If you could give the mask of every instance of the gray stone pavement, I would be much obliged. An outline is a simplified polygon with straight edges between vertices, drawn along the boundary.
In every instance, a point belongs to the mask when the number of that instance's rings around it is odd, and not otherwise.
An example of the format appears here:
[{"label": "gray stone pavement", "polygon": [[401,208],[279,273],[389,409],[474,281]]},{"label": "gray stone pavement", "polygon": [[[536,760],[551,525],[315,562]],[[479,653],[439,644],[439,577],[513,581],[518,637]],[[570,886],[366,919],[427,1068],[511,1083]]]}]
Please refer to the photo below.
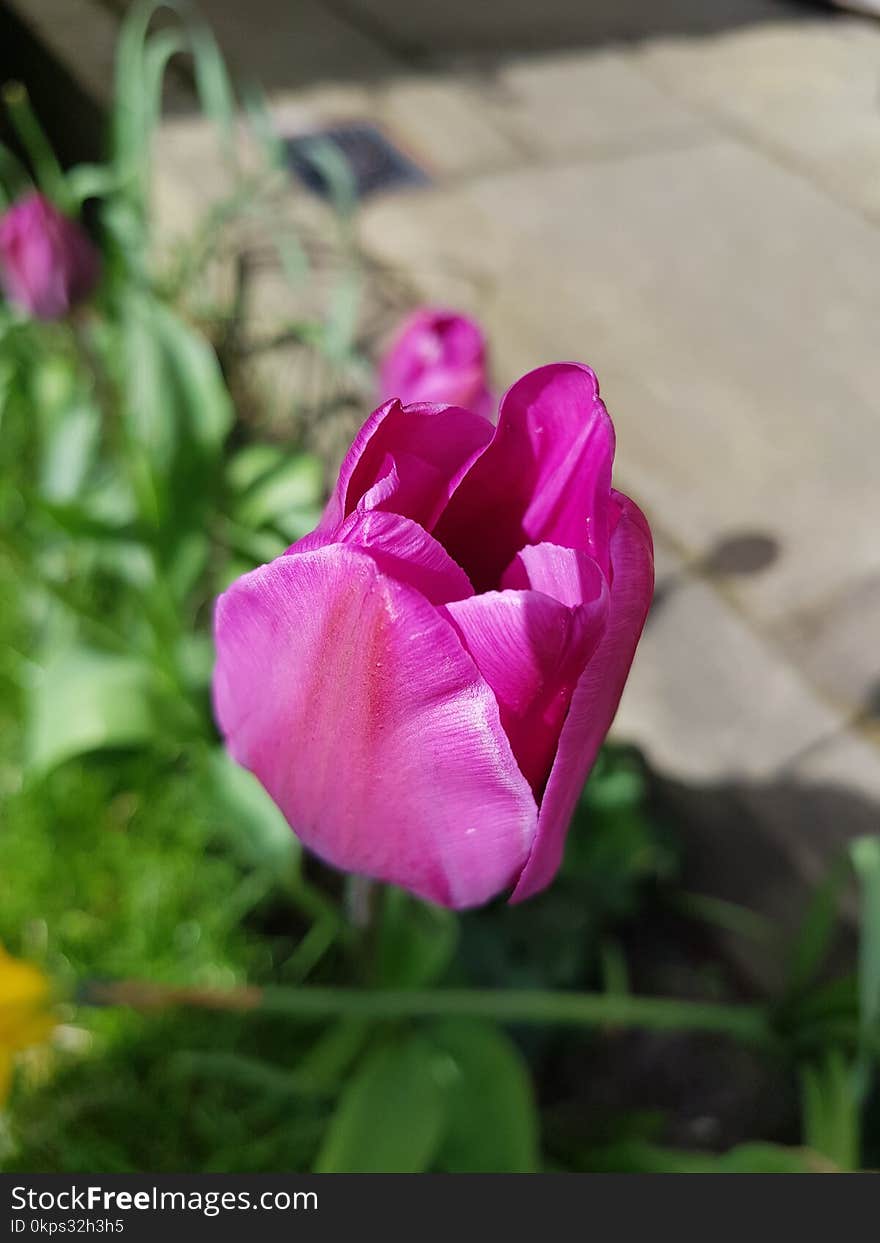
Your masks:
[{"label": "gray stone pavement", "polygon": [[[880,22],[771,0],[682,0],[666,5],[559,0],[415,5],[400,0],[202,1],[235,64],[263,79],[284,132],[344,118],[373,119],[432,175],[430,187],[371,199],[361,211],[360,234],[366,250],[404,273],[419,296],[447,301],[478,313],[490,331],[500,387],[534,364],[565,356],[587,360],[596,368],[618,429],[618,478],[645,506],[657,534],[660,593],[615,726],[672,778],[717,787],[741,784],[754,821],[804,879],[813,879],[843,834],[880,826],[880,349]],[[106,95],[106,51],[113,5],[77,0],[79,34],[42,25],[93,92]],[[712,547],[745,533],[762,535],[773,557],[753,574],[713,571]],[[191,157],[164,166],[177,215],[194,209],[213,183],[207,153],[190,178]],[[720,831],[711,849],[734,858],[748,840]],[[31,21],[68,0],[15,0]],[[182,121],[167,150],[200,142],[191,121]],[[806,790],[801,800],[761,796],[761,790]],[[808,794],[845,788],[849,803]]]}]

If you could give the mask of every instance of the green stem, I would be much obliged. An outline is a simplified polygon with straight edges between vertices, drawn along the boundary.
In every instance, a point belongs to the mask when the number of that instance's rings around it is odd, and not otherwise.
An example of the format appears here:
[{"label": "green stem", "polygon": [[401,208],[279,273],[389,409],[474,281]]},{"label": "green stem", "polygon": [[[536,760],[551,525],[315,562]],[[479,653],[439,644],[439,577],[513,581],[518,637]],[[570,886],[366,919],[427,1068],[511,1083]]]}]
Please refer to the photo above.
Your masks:
[{"label": "green stem", "polygon": [[723,1033],[750,1043],[767,1044],[775,1039],[766,1011],[758,1006],[722,1004],[637,996],[530,990],[368,990],[328,988],[243,988],[223,991],[176,988],[137,982],[87,984],[80,999],[87,1004],[118,1004],[147,1009],[180,1005],[222,1010],[259,1011],[306,1019],[350,1018],[377,1021],[441,1017],[483,1018],[503,1023],[571,1026],[592,1028],[609,1026],[660,1030],[699,1030]]},{"label": "green stem", "polygon": [[764,1012],[759,1008],[646,997],[523,990],[437,990],[433,991],[381,990],[368,991],[308,988],[294,992],[280,989],[268,989],[263,992],[262,1010],[316,1017],[348,1016],[369,1019],[385,1019],[427,1017],[472,1017],[512,1023],[595,1027],[604,1026],[637,1027],[659,1030],[696,1029],[726,1032],[744,1040],[762,1042],[769,1040],[772,1034]]}]

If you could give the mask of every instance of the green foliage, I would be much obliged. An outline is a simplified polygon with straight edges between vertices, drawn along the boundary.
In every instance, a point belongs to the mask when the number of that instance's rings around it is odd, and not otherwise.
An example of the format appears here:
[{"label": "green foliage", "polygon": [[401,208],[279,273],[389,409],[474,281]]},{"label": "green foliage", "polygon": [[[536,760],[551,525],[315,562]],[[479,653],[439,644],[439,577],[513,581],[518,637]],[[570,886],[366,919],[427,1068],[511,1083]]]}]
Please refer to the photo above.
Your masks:
[{"label": "green foliage", "polygon": [[641,1142],[627,1142],[584,1153],[583,1167],[592,1172],[660,1173],[673,1174],[704,1173],[708,1174],[765,1173],[785,1174],[818,1172],[822,1167],[808,1152],[766,1143],[741,1144],[723,1154],[707,1154],[677,1150]]},{"label": "green foliage", "polygon": [[344,1089],[315,1163],[316,1172],[423,1172],[433,1168],[453,1172],[531,1172],[537,1168],[537,1121],[528,1070],[520,1054],[505,1035],[486,1024],[449,1020],[434,1024],[424,1032],[395,1037],[370,1051]]},{"label": "green foliage", "polygon": [[273,445],[252,444],[239,452],[231,461],[228,476],[233,492],[232,517],[244,529],[271,528],[290,544],[313,529],[319,518],[324,489],[324,470],[321,462],[311,454],[292,455]]},{"label": "green foliage", "polygon": [[282,871],[288,867],[299,850],[298,842],[280,811],[254,776],[235,763],[223,748],[210,748],[204,757],[202,791],[211,808],[215,824],[227,834],[230,849],[249,867]]},{"label": "green foliage", "polygon": [[859,1168],[860,1139],[859,1132],[859,1105],[854,1086],[854,1068],[839,1049],[830,1048],[817,1064],[804,1064],[801,1073],[804,1139],[812,1149],[826,1157],[840,1171],[851,1171]]},{"label": "green foliage", "polygon": [[366,1056],[344,1089],[314,1165],[315,1173],[344,1172],[366,1173],[377,1172],[417,1173],[428,1170],[440,1145],[446,1121],[446,1066],[430,1043],[417,1035],[380,1045]]},{"label": "green foliage", "polygon": [[872,1070],[880,1047],[880,837],[863,837],[851,845],[851,856],[861,889],[862,901],[862,916],[858,968],[859,1010],[859,1094],[862,1099],[867,1094]]},{"label": "green foliage", "polygon": [[457,918],[446,910],[420,902],[401,890],[389,888],[385,891],[376,937],[375,981],[382,986],[418,988],[435,983],[444,976],[451,964],[457,945],[459,930]]},{"label": "green foliage", "polygon": [[72,757],[92,750],[142,745],[151,740],[160,727],[160,716],[153,685],[154,675],[151,666],[127,657],[77,647],[70,650],[54,650],[45,666],[34,674],[29,689],[27,709],[29,724],[25,753],[25,769],[30,774],[39,774]]},{"label": "green foliage", "polygon": [[[64,209],[70,207],[64,176],[51,144],[30,104],[26,89],[19,83],[7,83],[3,91],[3,100],[8,115],[34,171],[37,184],[43,193]],[[6,166],[14,180],[18,182],[16,189],[21,190],[22,182],[19,169],[7,155]]]},{"label": "green foliage", "polygon": [[449,1172],[497,1172],[528,1173],[538,1170],[538,1129],[536,1107],[529,1069],[522,1054],[505,1034],[488,1024],[455,1020],[433,1024],[430,1032],[432,1041],[449,1056],[452,1075],[448,1088],[446,1129],[438,1156],[438,1166]]},{"label": "green foliage", "polygon": [[828,954],[836,928],[839,896],[848,875],[844,860],[840,860],[829,872],[814,894],[790,953],[788,988],[792,996],[799,996],[813,984]]}]

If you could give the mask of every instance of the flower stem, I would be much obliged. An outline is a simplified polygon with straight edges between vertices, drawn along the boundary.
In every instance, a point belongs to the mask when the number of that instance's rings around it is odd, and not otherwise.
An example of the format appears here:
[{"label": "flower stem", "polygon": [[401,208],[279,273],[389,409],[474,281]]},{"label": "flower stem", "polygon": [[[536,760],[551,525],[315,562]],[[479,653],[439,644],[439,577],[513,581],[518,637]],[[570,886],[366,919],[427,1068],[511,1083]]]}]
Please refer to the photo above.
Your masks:
[{"label": "flower stem", "polygon": [[137,981],[86,984],[78,1000],[87,1004],[131,1006],[140,1009],[186,1006],[233,1011],[259,1011],[312,1020],[346,1017],[377,1021],[439,1017],[482,1018],[504,1023],[596,1027],[610,1026],[659,1030],[703,1030],[726,1034],[749,1043],[770,1044],[775,1037],[766,1012],[761,1006],[717,1003],[625,995],[529,990],[438,989],[434,990],[366,990],[310,987],[218,990],[177,988]]}]

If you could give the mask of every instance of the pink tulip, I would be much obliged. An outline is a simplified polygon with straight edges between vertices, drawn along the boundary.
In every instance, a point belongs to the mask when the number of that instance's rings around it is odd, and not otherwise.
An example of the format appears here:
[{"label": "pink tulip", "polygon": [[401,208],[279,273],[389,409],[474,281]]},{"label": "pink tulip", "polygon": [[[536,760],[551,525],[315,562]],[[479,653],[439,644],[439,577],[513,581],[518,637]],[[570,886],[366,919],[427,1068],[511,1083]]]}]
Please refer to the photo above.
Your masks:
[{"label": "pink tulip", "polygon": [[458,313],[425,307],[416,311],[404,320],[379,366],[379,397],[384,400],[395,396],[405,403],[422,402],[455,404],[489,417],[493,412],[494,403],[487,381],[487,345],[484,333],[477,322]]},{"label": "pink tulip", "polygon": [[0,217],[0,278],[8,298],[34,318],[50,321],[64,317],[74,305],[89,296],[98,280],[100,265],[99,253],[79,224],[63,214],[43,195],[32,191],[20,199]]},{"label": "pink tulip", "polygon": [[369,416],[341,467],[338,483],[317,529],[280,557],[237,580],[217,601],[214,697],[217,718],[233,757],[256,774],[304,843],[332,865],[402,886],[436,903],[461,908],[481,903],[512,885],[514,902],[545,888],[558,869],[573,808],[616,710],[653,593],[653,549],[648,523],[633,502],[610,487],[615,435],[590,368],[566,362],[539,368],[513,385],[501,402],[498,426],[461,407],[387,402]]}]

